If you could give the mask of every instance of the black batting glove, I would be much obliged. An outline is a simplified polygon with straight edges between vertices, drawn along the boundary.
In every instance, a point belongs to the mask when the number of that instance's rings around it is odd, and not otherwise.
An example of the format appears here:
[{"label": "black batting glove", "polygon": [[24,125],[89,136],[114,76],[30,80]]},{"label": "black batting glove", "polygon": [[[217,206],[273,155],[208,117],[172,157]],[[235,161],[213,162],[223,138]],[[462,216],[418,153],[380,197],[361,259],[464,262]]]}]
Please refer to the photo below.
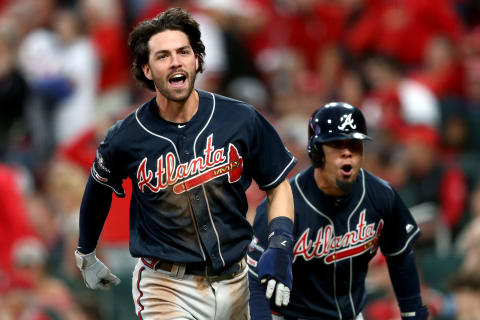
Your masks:
[{"label": "black batting glove", "polygon": [[258,265],[259,277],[262,284],[266,284],[266,296],[268,300],[275,294],[275,304],[280,307],[288,305],[290,297],[290,292],[292,288],[292,269],[293,247],[294,238],[292,234],[293,226],[293,220],[283,216],[272,219],[269,225],[268,249],[261,255]]},{"label": "black batting glove", "polygon": [[404,320],[424,320],[428,319],[429,315],[429,311],[427,307],[423,305],[419,307],[418,308],[411,311],[406,311],[402,310],[401,313],[401,319]]}]

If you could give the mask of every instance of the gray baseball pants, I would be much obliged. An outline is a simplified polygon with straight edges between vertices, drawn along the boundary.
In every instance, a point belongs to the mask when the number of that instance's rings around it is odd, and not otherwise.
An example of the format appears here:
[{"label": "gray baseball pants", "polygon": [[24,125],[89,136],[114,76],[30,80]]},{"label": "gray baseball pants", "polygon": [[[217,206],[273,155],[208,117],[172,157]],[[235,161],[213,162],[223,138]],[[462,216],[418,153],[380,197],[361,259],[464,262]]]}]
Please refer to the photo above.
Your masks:
[{"label": "gray baseball pants", "polygon": [[173,268],[170,272],[153,268],[146,263],[144,259],[139,259],[134,271],[132,281],[132,291],[137,317],[142,320],[178,319],[205,320],[250,320],[249,310],[248,267],[246,263],[242,263],[242,270],[232,278],[219,278],[184,274],[180,268]]}]

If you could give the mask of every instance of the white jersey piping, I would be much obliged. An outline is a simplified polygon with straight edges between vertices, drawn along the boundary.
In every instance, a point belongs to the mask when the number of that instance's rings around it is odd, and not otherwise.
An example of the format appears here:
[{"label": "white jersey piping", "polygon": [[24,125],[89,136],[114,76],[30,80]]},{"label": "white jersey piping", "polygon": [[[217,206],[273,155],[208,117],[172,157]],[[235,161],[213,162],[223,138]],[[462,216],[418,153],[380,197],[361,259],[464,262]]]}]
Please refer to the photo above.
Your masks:
[{"label": "white jersey piping", "polygon": [[291,160],[284,169],[277,177],[275,180],[268,184],[261,186],[261,188],[267,188],[272,185],[276,183],[278,180],[290,166],[295,160],[295,156],[294,158],[293,155]]},{"label": "white jersey piping", "polygon": [[[350,221],[353,215],[359,207],[363,200],[365,196],[366,191],[365,184],[365,175],[363,169],[360,169],[360,170],[362,177],[362,194],[359,200],[359,201],[355,207],[352,211],[347,220],[348,232],[350,232]],[[349,290],[349,298],[351,305],[352,310],[354,316],[356,312],[353,300],[352,293],[353,272],[352,269],[353,262],[352,261],[353,257],[349,258],[350,265]]]},{"label": "white jersey piping", "polygon": [[[224,266],[225,266],[225,262],[221,251],[221,243],[220,241],[218,232],[215,226],[215,225],[211,211],[207,194],[205,189],[204,184],[202,184],[202,188],[206,202],[207,206],[208,215],[214,231],[218,246],[218,253],[223,265]],[[200,136],[205,130],[209,124],[212,118],[215,111],[216,105],[216,101],[215,96],[214,94],[209,92],[212,97],[213,104],[212,105],[212,110],[208,120],[207,121],[205,125],[200,131],[197,135],[194,141],[193,148],[193,152],[195,159],[196,157],[196,145],[197,141]]]},{"label": "white jersey piping", "polygon": [[181,161],[179,155],[178,151],[175,144],[168,138],[161,135],[155,133],[146,128],[140,121],[138,117],[138,112],[140,109],[140,108],[136,110],[135,115],[136,120],[138,123],[144,130],[152,135],[162,139],[166,140],[171,143],[175,151],[175,153],[179,162]]},{"label": "white jersey piping", "polygon": [[393,253],[387,254],[389,253],[383,253],[383,255],[388,256],[396,256],[402,253],[408,246],[413,239],[416,234],[420,232],[420,230],[418,227],[417,229],[407,240],[404,246],[398,251]]},{"label": "white jersey piping", "polygon": [[[300,187],[298,180],[298,179],[300,175],[299,173],[295,178],[295,184],[305,202],[316,212],[323,217],[328,220],[332,227],[333,237],[334,240],[336,238],[335,227],[333,221],[314,206],[307,198]],[[336,294],[336,281],[334,280],[333,285],[334,293],[334,298],[337,309],[337,311],[339,315],[339,319],[342,319],[342,315]],[[334,279],[336,278],[336,262],[334,265]]]}]

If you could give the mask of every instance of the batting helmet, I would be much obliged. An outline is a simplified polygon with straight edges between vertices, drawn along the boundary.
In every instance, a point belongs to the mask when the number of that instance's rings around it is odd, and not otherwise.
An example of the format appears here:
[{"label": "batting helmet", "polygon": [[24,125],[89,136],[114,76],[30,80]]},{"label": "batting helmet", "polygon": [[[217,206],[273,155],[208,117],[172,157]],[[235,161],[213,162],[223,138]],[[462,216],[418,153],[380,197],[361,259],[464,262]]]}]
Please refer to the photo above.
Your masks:
[{"label": "batting helmet", "polygon": [[361,111],[355,107],[345,102],[331,102],[316,110],[312,115],[309,122],[308,133],[309,142],[308,145],[308,153],[312,161],[313,167],[322,167],[324,159],[322,144],[326,142],[332,141],[352,139],[367,140],[372,140],[367,134],[367,128],[365,119]]}]

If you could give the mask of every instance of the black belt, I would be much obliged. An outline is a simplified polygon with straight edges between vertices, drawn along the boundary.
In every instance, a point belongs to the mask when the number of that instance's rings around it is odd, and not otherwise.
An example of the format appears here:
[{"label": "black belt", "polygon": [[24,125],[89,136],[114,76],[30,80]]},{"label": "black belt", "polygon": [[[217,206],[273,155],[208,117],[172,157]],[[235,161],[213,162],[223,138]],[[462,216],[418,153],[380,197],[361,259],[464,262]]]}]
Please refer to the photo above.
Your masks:
[{"label": "black belt", "polygon": [[[305,320],[302,318],[298,318],[286,316],[283,316],[284,320]],[[358,314],[355,318],[351,318],[348,320],[364,320],[362,313]],[[274,314],[282,316],[281,314],[277,313]]]},{"label": "black belt", "polygon": [[242,272],[246,266],[245,258],[231,265],[231,266],[216,270],[208,266],[204,263],[176,263],[156,258],[141,258],[142,262],[148,267],[154,270],[161,270],[178,275],[192,275],[203,276],[216,279],[220,278],[225,279],[232,278]]}]

